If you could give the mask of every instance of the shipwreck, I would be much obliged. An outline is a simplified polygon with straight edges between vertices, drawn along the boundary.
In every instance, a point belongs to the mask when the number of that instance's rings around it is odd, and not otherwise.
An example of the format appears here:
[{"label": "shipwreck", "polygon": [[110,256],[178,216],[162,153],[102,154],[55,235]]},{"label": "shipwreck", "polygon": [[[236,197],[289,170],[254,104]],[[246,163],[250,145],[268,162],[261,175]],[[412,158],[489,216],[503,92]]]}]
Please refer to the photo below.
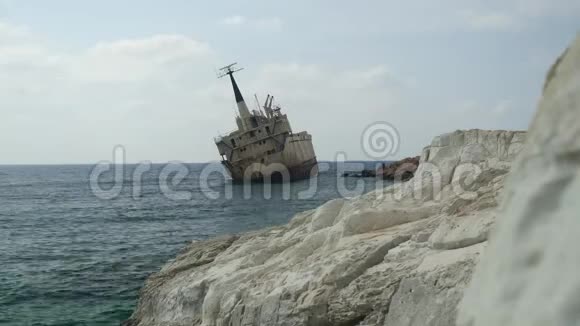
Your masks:
[{"label": "shipwreck", "polygon": [[280,106],[274,104],[274,96],[268,95],[262,107],[258,105],[256,110],[250,111],[242,95],[233,74],[243,69],[234,69],[235,63],[220,69],[219,78],[229,76],[233,89],[238,111],[236,122],[238,129],[228,134],[215,138],[215,142],[222,159],[222,163],[228,171],[234,182],[284,182],[310,178],[318,175],[318,166],[311,135],[305,131],[293,133],[287,114],[283,114]]}]

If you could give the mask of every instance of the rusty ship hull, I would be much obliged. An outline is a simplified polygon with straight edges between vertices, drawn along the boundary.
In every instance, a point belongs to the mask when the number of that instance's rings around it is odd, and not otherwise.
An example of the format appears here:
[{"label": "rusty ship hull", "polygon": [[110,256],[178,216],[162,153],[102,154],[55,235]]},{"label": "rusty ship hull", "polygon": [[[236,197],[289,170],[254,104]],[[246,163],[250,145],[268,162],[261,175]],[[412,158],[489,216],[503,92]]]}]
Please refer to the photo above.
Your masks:
[{"label": "rusty ship hull", "polygon": [[307,135],[301,134],[290,136],[284,143],[283,149],[272,153],[254,157],[232,161],[227,160],[223,160],[222,163],[228,171],[234,182],[241,182],[245,181],[258,182],[278,182],[293,181],[311,178],[318,174],[318,166],[311,140]]}]

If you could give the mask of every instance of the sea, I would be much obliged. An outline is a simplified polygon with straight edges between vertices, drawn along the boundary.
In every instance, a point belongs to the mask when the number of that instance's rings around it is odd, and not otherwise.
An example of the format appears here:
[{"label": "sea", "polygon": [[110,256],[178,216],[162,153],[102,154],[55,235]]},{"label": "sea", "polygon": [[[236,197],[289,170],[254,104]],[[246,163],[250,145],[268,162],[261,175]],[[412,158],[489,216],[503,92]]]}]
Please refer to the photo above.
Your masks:
[{"label": "sea", "polygon": [[373,178],[342,178],[343,171],[360,171],[362,167],[375,168],[376,162],[320,162],[321,172],[316,178],[286,184],[256,185],[247,186],[230,183],[219,163],[131,165],[0,166],[0,325],[72,325],[118,325],[130,316],[137,303],[138,292],[147,277],[158,270],[192,240],[202,240],[224,234],[238,233],[287,223],[296,213],[315,208],[333,198],[355,196],[385,185]]}]

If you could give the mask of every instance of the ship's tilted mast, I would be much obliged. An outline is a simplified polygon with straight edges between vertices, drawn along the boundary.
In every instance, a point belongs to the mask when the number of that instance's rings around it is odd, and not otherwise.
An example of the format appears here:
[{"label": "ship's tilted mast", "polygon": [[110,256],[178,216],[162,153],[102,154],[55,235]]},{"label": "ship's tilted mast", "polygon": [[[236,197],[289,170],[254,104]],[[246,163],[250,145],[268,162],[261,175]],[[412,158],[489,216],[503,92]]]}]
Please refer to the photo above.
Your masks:
[{"label": "ship's tilted mast", "polygon": [[240,116],[240,123],[239,125],[240,129],[245,130],[249,129],[249,120],[251,116],[250,112],[235,80],[233,74],[243,69],[244,68],[235,69],[237,68],[232,67],[238,63],[234,63],[219,69],[222,72],[217,76],[220,78],[229,75],[232,85],[234,92],[235,98]]}]

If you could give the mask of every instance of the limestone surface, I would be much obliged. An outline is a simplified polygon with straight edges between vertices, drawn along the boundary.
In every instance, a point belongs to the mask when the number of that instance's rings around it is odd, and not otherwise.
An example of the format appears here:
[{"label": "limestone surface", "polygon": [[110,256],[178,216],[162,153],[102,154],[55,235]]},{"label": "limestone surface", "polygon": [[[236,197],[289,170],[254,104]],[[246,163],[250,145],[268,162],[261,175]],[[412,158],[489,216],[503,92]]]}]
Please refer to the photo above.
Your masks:
[{"label": "limestone surface", "polygon": [[332,200],[314,210],[298,214],[286,225],[234,236],[228,236],[191,244],[177,257],[148,279],[141,293],[137,309],[126,325],[138,326],[313,325],[384,325],[388,326],[429,325],[449,326],[454,324],[457,304],[486,245],[487,237],[496,216],[496,209],[504,178],[517,151],[525,138],[525,132],[505,131],[465,130],[438,136],[426,149],[413,179],[354,198]]},{"label": "limestone surface", "polygon": [[513,172],[506,182],[505,199],[498,213],[498,224],[489,247],[462,302],[459,317],[459,325],[472,326],[505,325],[517,326],[580,325],[580,253],[578,246],[580,228],[580,34],[574,43],[556,62],[548,74],[543,96],[522,152],[514,164]]}]

